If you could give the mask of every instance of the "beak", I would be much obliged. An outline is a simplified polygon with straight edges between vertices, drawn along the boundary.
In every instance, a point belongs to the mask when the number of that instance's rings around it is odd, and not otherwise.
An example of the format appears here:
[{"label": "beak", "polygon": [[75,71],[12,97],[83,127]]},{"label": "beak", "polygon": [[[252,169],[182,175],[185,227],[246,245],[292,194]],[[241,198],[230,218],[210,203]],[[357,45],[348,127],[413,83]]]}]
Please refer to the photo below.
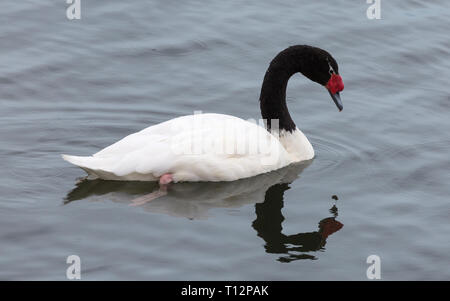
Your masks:
[{"label": "beak", "polygon": [[328,90],[329,93],[337,107],[339,111],[339,112],[343,110],[343,106],[342,101],[341,101],[339,92],[338,92],[334,94],[333,94]]}]

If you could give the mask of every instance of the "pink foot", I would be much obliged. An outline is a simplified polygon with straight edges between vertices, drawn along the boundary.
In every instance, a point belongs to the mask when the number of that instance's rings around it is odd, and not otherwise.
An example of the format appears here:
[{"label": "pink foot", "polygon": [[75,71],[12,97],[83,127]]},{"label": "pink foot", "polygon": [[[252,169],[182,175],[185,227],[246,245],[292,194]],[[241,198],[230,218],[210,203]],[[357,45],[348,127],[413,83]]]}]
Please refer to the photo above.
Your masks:
[{"label": "pink foot", "polygon": [[160,197],[167,195],[167,185],[174,181],[173,180],[172,174],[168,173],[162,175],[159,179],[159,183],[160,187],[158,190],[151,193],[138,198],[132,200],[131,206],[139,206],[152,201]]},{"label": "pink foot", "polygon": [[163,174],[159,179],[159,184],[162,185],[166,185],[174,181],[173,180],[172,174],[168,173],[165,174]]}]

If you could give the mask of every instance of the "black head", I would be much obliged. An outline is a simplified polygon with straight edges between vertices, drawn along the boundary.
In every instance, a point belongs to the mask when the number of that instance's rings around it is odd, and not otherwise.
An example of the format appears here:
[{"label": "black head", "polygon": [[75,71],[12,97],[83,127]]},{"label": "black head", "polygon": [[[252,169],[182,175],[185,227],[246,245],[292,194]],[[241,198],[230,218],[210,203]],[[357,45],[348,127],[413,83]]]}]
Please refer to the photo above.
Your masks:
[{"label": "black head", "polygon": [[299,72],[309,79],[325,87],[340,111],[344,108],[340,99],[339,92],[345,88],[341,77],[339,74],[339,68],[335,59],[326,51],[319,48],[306,45],[297,45],[289,47],[282,51],[272,60],[268,69],[265,75],[261,91],[260,100],[261,112],[264,119],[278,119],[280,122],[280,128],[290,131],[295,130],[295,125],[290,116],[286,104],[286,94],[287,82],[292,75]]},{"label": "black head", "polygon": [[324,86],[328,91],[340,112],[344,108],[339,94],[344,88],[342,78],[339,74],[339,68],[335,59],[326,51],[317,47],[307,46],[292,46],[293,50],[297,53],[300,62],[298,71],[311,80]]}]

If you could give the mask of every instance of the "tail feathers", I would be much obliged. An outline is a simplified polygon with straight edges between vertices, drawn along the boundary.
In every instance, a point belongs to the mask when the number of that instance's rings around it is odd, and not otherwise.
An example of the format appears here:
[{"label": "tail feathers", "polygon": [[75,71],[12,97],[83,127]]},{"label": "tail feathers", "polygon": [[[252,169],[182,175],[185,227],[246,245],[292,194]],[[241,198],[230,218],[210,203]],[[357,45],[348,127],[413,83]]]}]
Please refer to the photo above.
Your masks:
[{"label": "tail feathers", "polygon": [[63,159],[81,168],[87,172],[90,178],[94,179],[98,178],[106,180],[116,180],[139,181],[155,181],[159,178],[151,173],[146,174],[142,174],[135,172],[131,172],[127,174],[123,175],[118,175],[110,168],[117,163],[117,157],[108,157],[80,156],[62,155]]},{"label": "tail feathers", "polygon": [[93,161],[94,157],[90,156],[80,156],[64,155],[63,153],[62,157],[64,160],[69,162],[70,163],[80,167],[91,168],[93,167],[94,163]]},{"label": "tail feathers", "polygon": [[63,154],[61,155],[64,160],[72,164],[79,166],[82,164],[83,158],[85,158],[86,157],[75,156]]},{"label": "tail feathers", "polygon": [[90,156],[78,156],[66,155],[62,155],[62,158],[66,161],[81,168],[87,172],[90,176],[97,177],[101,177],[105,173],[109,174],[111,172],[105,169],[104,166],[107,160],[99,160],[99,158],[97,158]]}]

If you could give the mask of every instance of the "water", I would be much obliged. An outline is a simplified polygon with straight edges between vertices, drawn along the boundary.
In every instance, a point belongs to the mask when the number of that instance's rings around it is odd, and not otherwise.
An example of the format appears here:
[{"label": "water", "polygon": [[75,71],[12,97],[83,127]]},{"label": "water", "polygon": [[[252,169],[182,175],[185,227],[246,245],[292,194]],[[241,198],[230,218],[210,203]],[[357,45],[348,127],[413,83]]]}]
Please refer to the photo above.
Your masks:
[{"label": "water", "polygon": [[[450,134],[449,53],[450,7],[446,1],[382,1],[382,20],[367,20],[365,1],[335,1],[331,4],[291,1],[187,1],[82,1],[82,20],[68,21],[65,15],[66,1],[3,1],[0,5],[1,37],[0,66],[0,157],[2,169],[0,176],[0,280],[66,279],[67,255],[81,256],[83,280],[206,280],[366,280],[367,256],[380,255],[382,280],[450,280],[449,167]],[[328,94],[319,86],[296,74],[288,85],[288,104],[293,118],[312,143],[318,156],[311,162],[245,180],[229,183],[173,185],[167,196],[140,207],[130,206],[131,200],[155,190],[155,184],[95,181],[77,183],[85,173],[60,159],[62,153],[88,155],[139,129],[198,110],[230,114],[244,118],[259,118],[258,96],[265,71],[272,57],[287,46],[305,43],[327,49],[337,60],[345,83],[343,112],[338,113]]]}]

